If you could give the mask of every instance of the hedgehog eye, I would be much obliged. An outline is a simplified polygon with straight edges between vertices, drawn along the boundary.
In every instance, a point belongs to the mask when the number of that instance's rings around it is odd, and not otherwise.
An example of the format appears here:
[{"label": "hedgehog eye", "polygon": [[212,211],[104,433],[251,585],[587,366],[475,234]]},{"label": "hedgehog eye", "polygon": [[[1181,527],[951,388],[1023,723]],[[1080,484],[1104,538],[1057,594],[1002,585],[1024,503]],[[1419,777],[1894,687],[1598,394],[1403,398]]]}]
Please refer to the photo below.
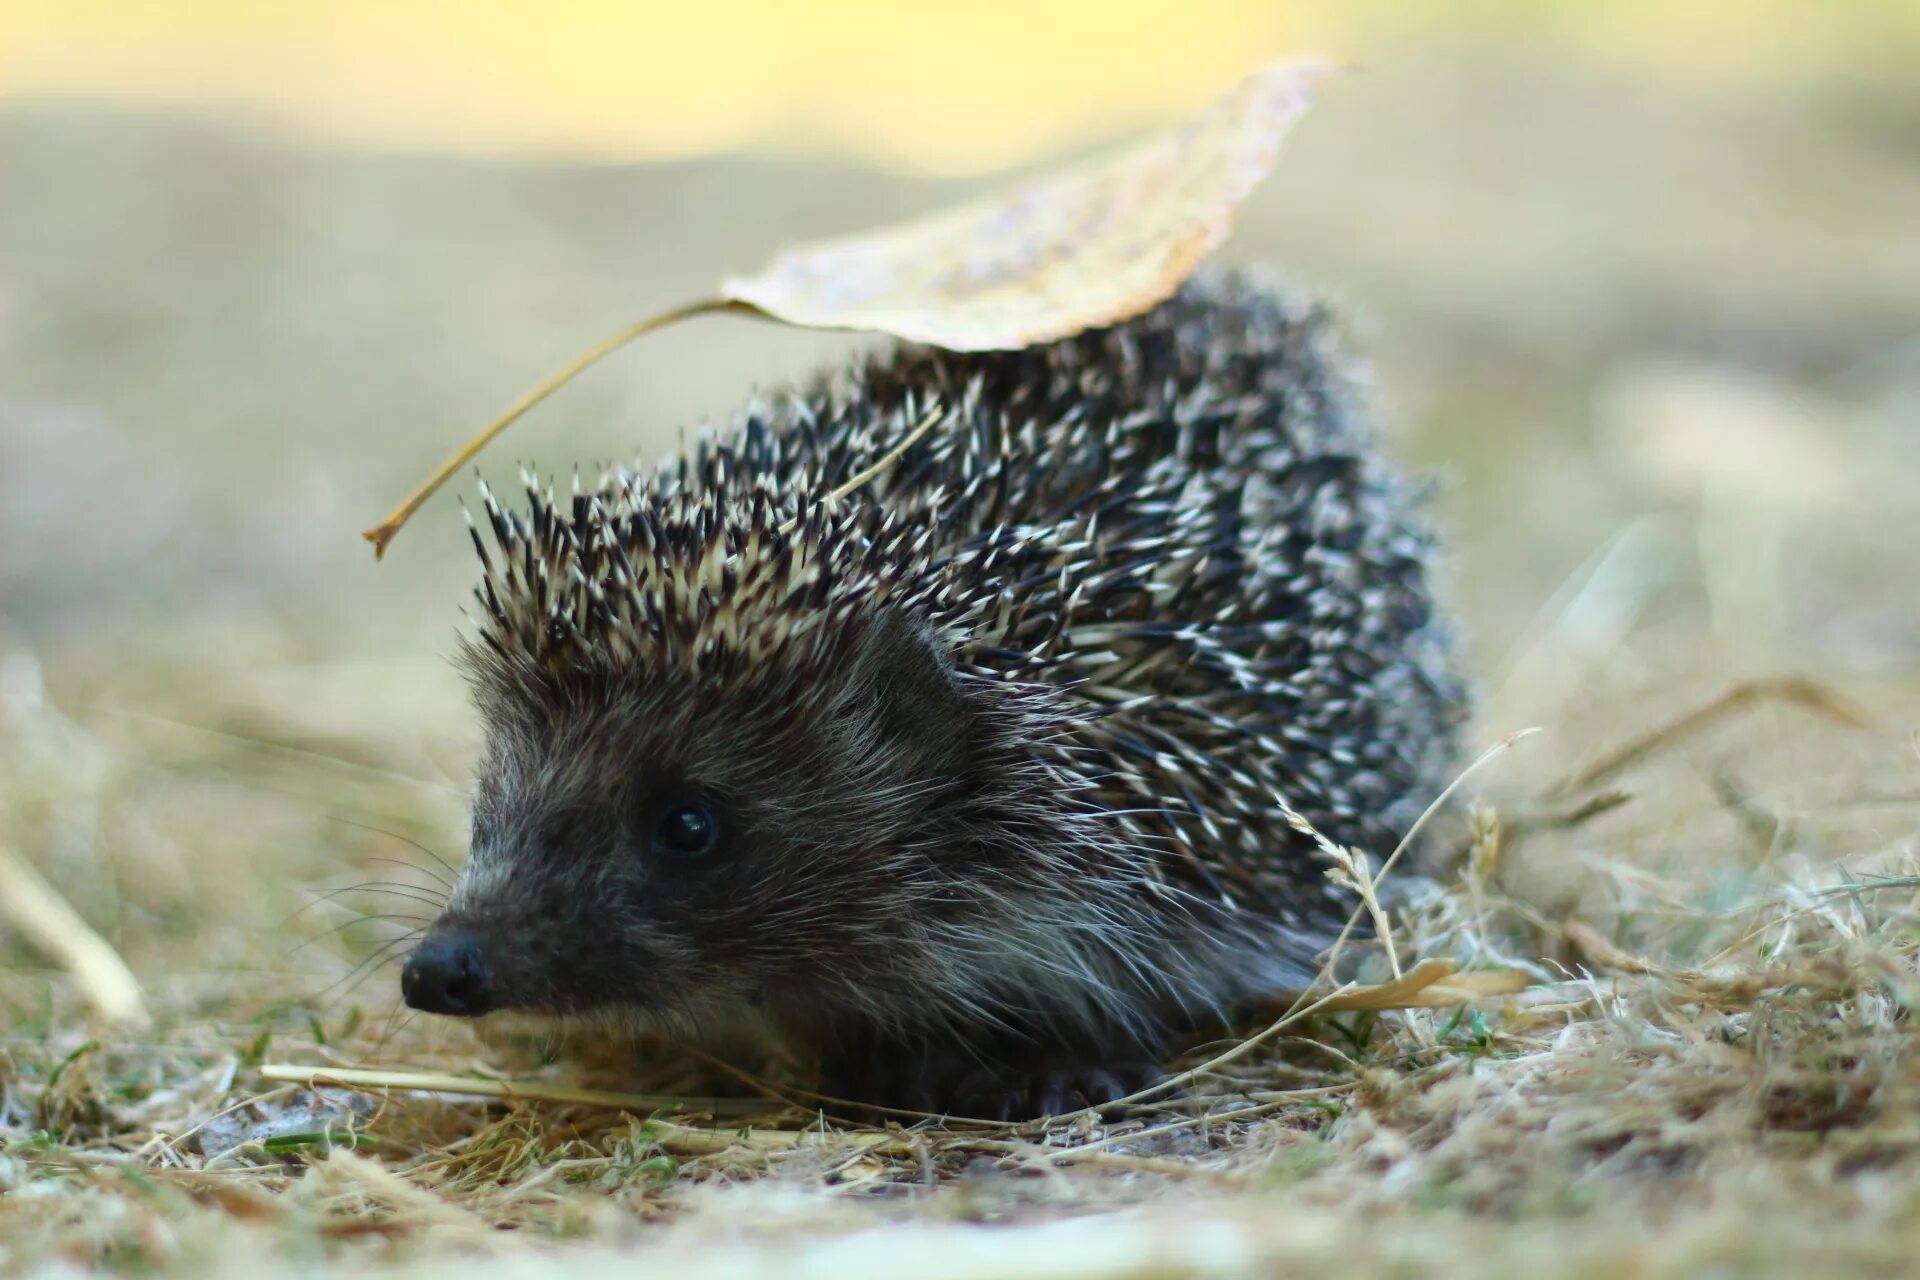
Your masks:
[{"label": "hedgehog eye", "polygon": [[654,852],[680,858],[699,857],[712,852],[719,841],[719,823],[711,808],[700,801],[676,803],[667,810],[652,840]]}]

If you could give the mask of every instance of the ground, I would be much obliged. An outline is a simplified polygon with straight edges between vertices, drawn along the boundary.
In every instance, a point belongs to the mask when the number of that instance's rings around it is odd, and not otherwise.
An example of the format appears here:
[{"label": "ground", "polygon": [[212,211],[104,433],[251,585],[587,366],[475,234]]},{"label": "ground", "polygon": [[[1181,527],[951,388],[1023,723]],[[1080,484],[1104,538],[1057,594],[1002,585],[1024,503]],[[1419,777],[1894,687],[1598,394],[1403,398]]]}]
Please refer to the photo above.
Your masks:
[{"label": "ground", "polygon": [[[119,1267],[169,1275],[432,1273],[628,1272],[636,1262],[729,1275],[848,1274],[904,1264],[922,1275],[1453,1274],[1905,1274],[1920,1239],[1920,1064],[1909,1009],[1920,993],[1920,602],[1911,561],[1920,539],[1920,116],[1909,93],[1825,84],[1763,93],[1475,50],[1407,57],[1322,103],[1224,255],[1272,264],[1348,308],[1398,451],[1434,474],[1465,664],[1480,687],[1475,744],[1511,742],[1472,774],[1420,873],[1393,872],[1395,958],[1526,973],[1526,990],[1456,1009],[1297,1016],[1236,1057],[1198,1045],[1190,1091],[1128,1114],[1016,1129],[959,1125],[856,1135],[789,1109],[718,1120],[690,1101],[649,1122],[613,1105],[280,1083],[263,1067],[353,1065],[663,1093],[701,1088],[692,1065],[665,1059],[635,1073],[546,1058],[543,1040],[401,1018],[386,952],[460,854],[474,729],[447,657],[472,568],[450,496],[431,504],[377,568],[355,535],[454,441],[587,341],[787,242],[940,205],[964,188],[816,161],[739,158],[624,168],[361,155],[229,125],[15,105],[0,116],[0,845],[31,864],[132,966],[151,1024],[107,1022],[45,950],[0,933],[0,1273]],[[670,447],[681,428],[850,345],[719,318],[653,339],[526,422],[487,465],[582,463]]]}]

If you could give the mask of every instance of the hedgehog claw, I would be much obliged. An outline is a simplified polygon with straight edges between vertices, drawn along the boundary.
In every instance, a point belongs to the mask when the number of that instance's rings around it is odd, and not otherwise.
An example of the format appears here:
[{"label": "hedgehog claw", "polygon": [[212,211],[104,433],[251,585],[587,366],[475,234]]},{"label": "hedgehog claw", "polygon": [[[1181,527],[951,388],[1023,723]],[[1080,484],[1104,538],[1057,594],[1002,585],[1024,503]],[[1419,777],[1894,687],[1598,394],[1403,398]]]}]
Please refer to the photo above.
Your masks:
[{"label": "hedgehog claw", "polygon": [[[822,1091],[830,1096],[871,1106],[1010,1123],[1063,1115],[1122,1099],[1160,1077],[1158,1063],[1124,1056],[1099,1057],[1094,1061],[1013,1055],[998,1061],[980,1062],[977,1048],[879,1046],[826,1076]],[[853,1118],[870,1121],[886,1114],[864,1108],[842,1107]]]}]

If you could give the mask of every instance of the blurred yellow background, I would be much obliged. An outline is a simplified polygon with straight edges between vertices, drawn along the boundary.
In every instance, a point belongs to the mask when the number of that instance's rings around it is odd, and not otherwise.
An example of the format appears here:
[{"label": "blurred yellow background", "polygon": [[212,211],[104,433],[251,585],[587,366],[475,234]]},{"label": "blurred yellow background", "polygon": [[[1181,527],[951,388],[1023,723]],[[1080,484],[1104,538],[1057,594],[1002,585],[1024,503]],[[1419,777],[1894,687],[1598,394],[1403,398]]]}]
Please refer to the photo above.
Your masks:
[{"label": "blurred yellow background", "polygon": [[1910,76],[1920,41],[1920,5],[1907,0],[1618,0],[1587,4],[1492,0],[1429,4],[1411,0],[1193,0],[911,1],[708,0],[700,4],[573,0],[534,4],[463,0],[9,0],[0,7],[0,96],[100,99],[239,109],[345,141],[388,148],[645,159],[760,147],[832,150],[945,172],[995,167],[1190,110],[1260,59],[1309,48],[1364,64],[1408,46],[1498,38],[1533,44],[1544,58],[1576,54],[1714,79]]}]

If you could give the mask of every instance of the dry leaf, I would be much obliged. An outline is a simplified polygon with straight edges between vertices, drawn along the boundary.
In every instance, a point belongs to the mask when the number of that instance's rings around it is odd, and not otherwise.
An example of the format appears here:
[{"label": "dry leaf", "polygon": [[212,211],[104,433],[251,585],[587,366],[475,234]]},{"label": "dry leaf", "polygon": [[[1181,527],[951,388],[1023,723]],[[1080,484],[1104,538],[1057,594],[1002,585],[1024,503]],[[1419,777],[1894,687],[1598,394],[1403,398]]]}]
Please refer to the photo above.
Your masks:
[{"label": "dry leaf", "polygon": [[923,220],[784,252],[759,274],[723,281],[721,296],[788,323],[809,327],[868,330],[961,351],[1011,349],[1052,340],[1139,314],[1174,293],[1203,257],[1223,240],[1238,206],[1270,169],[1282,139],[1329,70],[1322,62],[1269,65],[1246,78],[1186,125],[1008,195],[985,199]]},{"label": "dry leaf", "polygon": [[1626,951],[1591,926],[1577,919],[1570,917],[1562,922],[1562,929],[1567,939],[1596,964],[1623,972],[1644,975],[1656,975],[1662,973],[1661,969],[1649,961]]},{"label": "dry leaf", "polygon": [[1145,311],[1177,291],[1201,259],[1225,237],[1238,206],[1270,169],[1281,141],[1330,69],[1323,61],[1272,64],[1247,77],[1193,120],[1101,160],[1071,169],[1004,196],[978,201],[928,218],[783,253],[759,274],[725,279],[716,295],[637,322],[592,348],[537,388],[462,447],[366,537],[379,555],[423,501],[504,429],[590,365],[646,333],[697,314],[729,310],[805,327],[873,331],[956,350],[1015,349],[1120,321]]}]

